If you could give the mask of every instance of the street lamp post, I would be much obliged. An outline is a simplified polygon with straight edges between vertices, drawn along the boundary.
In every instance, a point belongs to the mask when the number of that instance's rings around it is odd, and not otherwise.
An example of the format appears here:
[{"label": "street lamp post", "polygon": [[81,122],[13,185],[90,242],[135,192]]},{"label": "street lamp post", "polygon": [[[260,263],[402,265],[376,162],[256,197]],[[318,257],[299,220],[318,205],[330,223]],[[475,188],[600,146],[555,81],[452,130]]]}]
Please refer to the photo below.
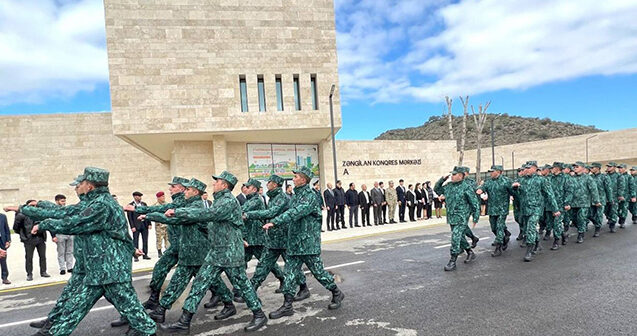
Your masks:
[{"label": "street lamp post", "polygon": [[338,180],[337,173],[337,162],[336,155],[335,136],[334,127],[333,104],[333,95],[335,90],[335,86],[333,83],[330,90],[329,98],[330,108],[331,131],[332,147],[333,156],[334,174],[335,181],[334,185],[336,185],[336,181]]},{"label": "street lamp post", "polygon": [[588,141],[593,138],[598,136],[597,135],[597,134],[594,135],[586,138],[585,142],[586,146],[585,152],[586,158],[586,163],[590,162],[589,161],[588,150]]},{"label": "street lamp post", "polygon": [[495,117],[493,118],[491,118],[491,142],[492,160],[492,165],[495,165],[495,158],[494,149],[495,145],[494,136],[494,123]]},{"label": "street lamp post", "polygon": [[515,159],[514,153],[516,152],[512,151],[511,153],[512,161],[512,169],[515,169],[515,162],[514,157]]}]

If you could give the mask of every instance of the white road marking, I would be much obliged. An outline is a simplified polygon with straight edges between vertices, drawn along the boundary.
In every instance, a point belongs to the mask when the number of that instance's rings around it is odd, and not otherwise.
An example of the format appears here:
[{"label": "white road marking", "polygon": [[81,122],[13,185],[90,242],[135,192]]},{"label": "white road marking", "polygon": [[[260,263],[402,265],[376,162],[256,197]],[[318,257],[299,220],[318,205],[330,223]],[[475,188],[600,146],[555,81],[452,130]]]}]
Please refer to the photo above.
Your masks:
[{"label": "white road marking", "polygon": [[452,245],[450,244],[444,244],[446,245],[434,246],[435,249],[446,248],[444,247],[449,247]]}]

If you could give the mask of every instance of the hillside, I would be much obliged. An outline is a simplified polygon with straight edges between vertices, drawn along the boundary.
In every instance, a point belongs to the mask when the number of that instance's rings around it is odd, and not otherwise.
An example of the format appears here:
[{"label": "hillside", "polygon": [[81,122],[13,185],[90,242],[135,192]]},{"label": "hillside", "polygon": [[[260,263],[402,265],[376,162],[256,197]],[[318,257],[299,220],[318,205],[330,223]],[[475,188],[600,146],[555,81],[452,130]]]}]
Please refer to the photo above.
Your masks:
[{"label": "hillside", "polygon": [[[592,126],[586,126],[563,122],[554,121],[548,118],[543,119],[514,116],[504,114],[498,116],[494,123],[495,135],[495,146],[503,145],[585,134],[604,131]],[[376,140],[449,140],[448,117],[444,116],[433,116],[423,125],[416,127],[389,130],[376,137]],[[465,149],[477,149],[477,140],[475,132],[476,126],[470,114],[467,121],[467,135]],[[491,146],[490,129],[490,120],[495,115],[489,114],[483,131],[482,148]],[[462,116],[454,116],[453,123],[454,138],[459,141],[462,128]]]}]

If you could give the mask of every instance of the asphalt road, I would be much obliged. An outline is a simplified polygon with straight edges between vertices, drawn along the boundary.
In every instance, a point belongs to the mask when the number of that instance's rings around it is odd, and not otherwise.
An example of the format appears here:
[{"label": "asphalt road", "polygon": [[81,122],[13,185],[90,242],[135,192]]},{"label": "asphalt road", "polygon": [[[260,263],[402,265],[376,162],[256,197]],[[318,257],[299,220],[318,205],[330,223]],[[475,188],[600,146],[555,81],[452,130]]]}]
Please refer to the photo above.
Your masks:
[{"label": "asphalt road", "polygon": [[[499,258],[490,257],[492,236],[483,218],[475,232],[483,238],[476,250],[479,258],[470,266],[460,262],[455,273],[441,270],[449,258],[449,230],[446,225],[344,241],[324,245],[323,259],[327,267],[332,267],[346,296],[342,309],[335,311],[326,310],[331,294],[309,276],[308,281],[312,294],[311,298],[301,303],[295,303],[296,314],[291,317],[269,321],[267,327],[257,333],[264,335],[558,335],[637,335],[637,269],[634,257],[637,226],[630,225],[613,235],[605,228],[600,238],[591,238],[589,234],[584,244],[571,243],[558,251],[549,251],[550,242],[543,241],[544,248],[532,263],[522,263],[523,251],[512,239],[512,246]],[[29,335],[35,333],[27,321],[44,317],[51,308],[63,286],[55,286],[0,293],[0,335]],[[191,335],[215,335],[244,334],[242,328],[251,319],[251,314],[242,303],[236,316],[224,321],[213,321],[213,315],[221,308],[206,310],[201,306],[194,319]],[[105,300],[100,300],[75,331],[74,335],[124,335],[125,328],[111,329],[107,323],[119,316]],[[258,291],[266,313],[279,307],[283,297],[273,293],[279,282],[269,277],[269,282]],[[134,283],[141,300],[147,299],[148,273],[136,273]],[[183,297],[167,315],[168,322],[178,320]],[[509,229],[517,235],[517,225],[509,219]],[[571,242],[576,233],[571,228]]]}]

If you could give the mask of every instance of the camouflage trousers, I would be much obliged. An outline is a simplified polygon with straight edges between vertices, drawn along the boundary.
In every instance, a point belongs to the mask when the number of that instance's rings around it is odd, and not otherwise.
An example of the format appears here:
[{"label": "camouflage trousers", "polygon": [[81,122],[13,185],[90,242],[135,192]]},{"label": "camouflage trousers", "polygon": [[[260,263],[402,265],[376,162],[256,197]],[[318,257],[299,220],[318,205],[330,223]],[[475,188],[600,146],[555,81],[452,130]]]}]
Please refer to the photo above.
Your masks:
[{"label": "camouflage trousers", "polygon": [[490,215],[489,218],[490,226],[492,231],[495,235],[495,244],[502,244],[504,239],[506,228],[506,221],[507,215]]},{"label": "camouflage trousers", "polygon": [[549,211],[545,211],[544,218],[547,223],[546,232],[548,233],[553,231],[553,237],[556,239],[561,237],[564,228],[563,223],[563,215],[561,212],[559,216],[553,216],[553,212]]},{"label": "camouflage trousers", "polygon": [[568,232],[569,228],[572,221],[572,214],[571,210],[563,210],[562,213],[562,220],[564,231],[564,232]]},{"label": "camouflage trousers", "polygon": [[590,218],[596,228],[601,228],[603,224],[604,210],[605,209],[601,206],[598,207],[594,206],[590,208]]},{"label": "camouflage trousers", "polygon": [[94,286],[90,286],[83,284],[79,285],[64,305],[64,308],[60,311],[49,332],[54,336],[63,336],[70,335],[80,322],[86,315],[98,300],[103,296],[112,303],[121,315],[129,321],[130,327],[146,335],[151,335],[155,333],[156,329],[156,324],[148,315],[139,301],[134,288],[131,282]]},{"label": "camouflage trousers", "polygon": [[628,203],[625,199],[624,201],[619,201],[617,207],[617,215],[620,220],[625,220],[628,214]]},{"label": "camouflage trousers", "polygon": [[294,295],[297,287],[301,280],[299,278],[300,274],[303,274],[302,269],[303,264],[305,264],[318,282],[329,291],[337,288],[332,275],[327,272],[324,268],[323,262],[318,254],[314,255],[300,255],[288,256],[284,269],[285,276],[282,290],[283,294]]},{"label": "camouflage trousers", "polygon": [[75,296],[78,289],[81,288],[85,275],[84,273],[72,272],[71,276],[57,300],[53,308],[49,313],[47,317],[50,321],[55,322],[59,316],[68,300],[74,296]]},{"label": "camouflage trousers", "polygon": [[630,202],[629,207],[629,211],[631,212],[633,221],[637,220],[637,202]]},{"label": "camouflage trousers", "polygon": [[471,247],[470,246],[465,237],[466,231],[468,228],[467,224],[458,224],[456,225],[451,225],[451,242],[450,253],[453,257],[459,255],[463,251]]},{"label": "camouflage trousers", "polygon": [[223,267],[214,265],[206,259],[205,264],[200,268],[196,275],[192,285],[191,290],[184,304],[183,309],[192,313],[196,312],[201,301],[209,288],[214,288],[215,293],[219,296],[224,303],[232,302],[234,296],[220,277],[221,273],[225,273],[233,287],[237,289],[251,311],[256,311],[261,309],[261,304],[250,282],[247,277],[245,267]]},{"label": "camouflage trousers", "polygon": [[394,202],[388,202],[387,206],[388,210],[387,219],[389,221],[394,221],[395,215],[396,205],[398,205]]},{"label": "camouflage trousers", "polygon": [[[264,246],[249,246],[245,248],[245,258],[246,264],[251,260],[253,256],[257,259],[260,263],[262,259],[267,253],[269,249]],[[278,280],[283,280],[284,275],[283,272],[276,263],[276,259],[269,270]],[[267,272],[266,275],[267,277]]]},{"label": "camouflage trousers", "polygon": [[571,208],[571,214],[573,221],[577,227],[578,233],[582,233],[586,232],[588,221],[588,214],[590,210],[591,209],[587,207],[583,207],[581,208]]},{"label": "camouflage trousers", "polygon": [[162,250],[162,244],[167,250],[170,246],[170,243],[168,239],[167,226],[166,224],[159,223],[155,223],[156,237],[156,246],[158,250]]},{"label": "camouflage trousers", "polygon": [[192,278],[196,276],[201,266],[192,266],[178,265],[169,283],[160,300],[160,305],[168,310],[172,307],[172,305],[183,293]]},{"label": "camouflage trousers", "polygon": [[178,251],[173,245],[164,252],[162,256],[159,260],[155,265],[153,269],[150,285],[151,290],[157,291],[161,290],[161,288],[167,276],[170,271],[178,262]]},{"label": "camouflage trousers", "polygon": [[617,203],[615,202],[607,202],[604,208],[604,214],[608,222],[609,226],[613,226],[617,221]]},{"label": "camouflage trousers", "polygon": [[533,214],[529,215],[525,215],[523,220],[525,224],[526,245],[530,245],[534,244],[539,241],[538,232],[538,227],[539,221],[541,216],[543,216],[543,212],[541,213]]},{"label": "camouflage trousers", "polygon": [[539,222],[539,228],[540,232],[547,231],[545,232],[550,233],[552,229],[552,212],[546,211],[545,211],[543,215],[540,217]]},{"label": "camouflage trousers", "polygon": [[520,211],[519,207],[514,206],[514,219],[516,223],[518,223],[520,231],[520,232],[524,232],[523,217],[521,210]]},{"label": "camouflage trousers", "polygon": [[[257,264],[255,272],[251,280],[253,287],[256,291],[267,277],[267,275],[271,272],[280,280],[284,280],[284,276],[283,271],[280,278],[277,274],[273,270],[274,266],[278,269],[277,261],[280,255],[287,262],[286,249],[271,249],[267,248]],[[299,269],[299,273],[296,278],[298,279],[298,286],[306,282],[306,278],[303,272]]]}]

